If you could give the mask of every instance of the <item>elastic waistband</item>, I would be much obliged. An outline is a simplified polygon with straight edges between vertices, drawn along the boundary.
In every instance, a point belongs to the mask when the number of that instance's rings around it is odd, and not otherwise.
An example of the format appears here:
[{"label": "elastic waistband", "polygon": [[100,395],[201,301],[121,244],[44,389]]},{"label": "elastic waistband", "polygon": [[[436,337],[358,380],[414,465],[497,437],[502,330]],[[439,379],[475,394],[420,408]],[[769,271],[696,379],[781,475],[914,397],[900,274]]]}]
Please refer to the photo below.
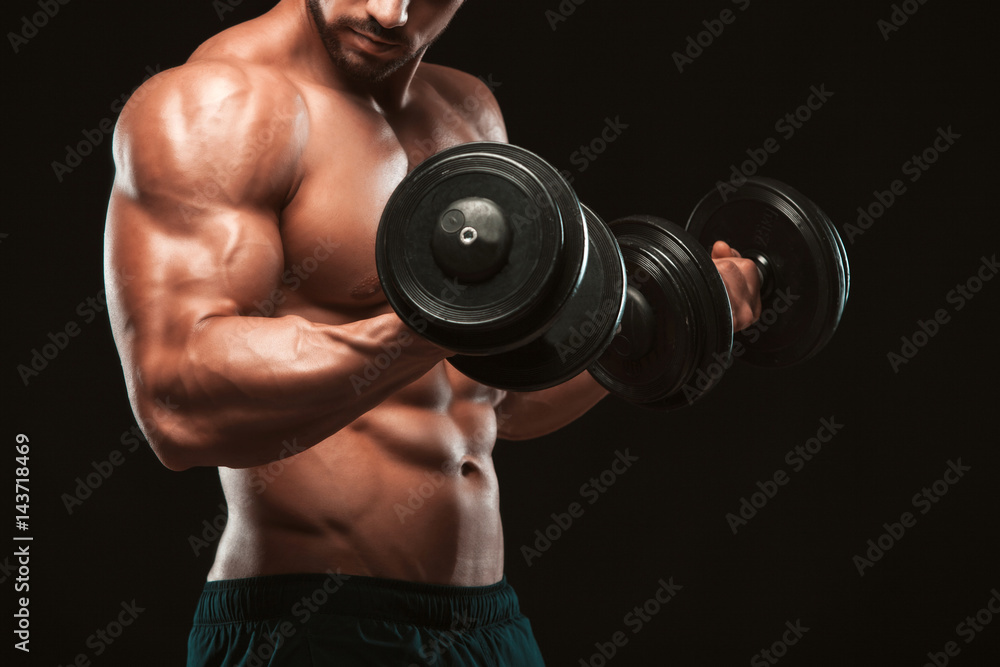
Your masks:
[{"label": "elastic waistband", "polygon": [[304,623],[312,614],[333,614],[453,630],[457,626],[468,629],[504,621],[520,615],[518,600],[505,578],[495,584],[471,587],[428,584],[334,573],[277,575],[206,582],[193,618],[195,625],[250,622],[293,617]]}]

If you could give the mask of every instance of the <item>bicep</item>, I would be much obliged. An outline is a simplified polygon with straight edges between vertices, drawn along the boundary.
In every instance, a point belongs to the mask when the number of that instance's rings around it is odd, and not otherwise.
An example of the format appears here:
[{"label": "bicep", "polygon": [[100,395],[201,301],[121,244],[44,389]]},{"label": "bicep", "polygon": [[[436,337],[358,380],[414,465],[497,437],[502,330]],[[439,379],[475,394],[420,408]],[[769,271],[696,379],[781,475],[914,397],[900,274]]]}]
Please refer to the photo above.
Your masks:
[{"label": "bicep", "polygon": [[283,266],[281,243],[273,213],[252,207],[215,207],[210,212],[204,211],[186,221],[180,214],[163,210],[168,204],[150,205],[116,192],[111,195],[106,234],[106,278],[109,306],[116,335],[126,330],[146,342],[167,346],[183,346],[187,335],[200,321],[213,316],[249,314],[257,301],[266,298],[277,282]]},{"label": "bicep", "polygon": [[[198,323],[212,316],[250,314],[256,301],[267,297],[277,282],[284,263],[277,214],[291,186],[294,113],[289,115],[284,127],[274,125],[273,102],[241,73],[215,70],[173,74],[136,108],[125,108],[115,136],[116,177],[109,206],[105,239],[106,282],[113,329],[126,364],[138,353],[182,347]],[[265,132],[270,141],[252,151],[247,150]]]}]

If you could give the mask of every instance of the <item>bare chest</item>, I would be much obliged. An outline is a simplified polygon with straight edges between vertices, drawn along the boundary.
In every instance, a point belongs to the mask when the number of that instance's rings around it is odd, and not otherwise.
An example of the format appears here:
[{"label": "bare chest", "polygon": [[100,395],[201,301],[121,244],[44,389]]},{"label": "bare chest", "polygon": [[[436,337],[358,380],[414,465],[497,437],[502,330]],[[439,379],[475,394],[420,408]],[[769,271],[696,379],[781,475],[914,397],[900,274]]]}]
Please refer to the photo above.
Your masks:
[{"label": "bare chest", "polygon": [[455,115],[440,98],[413,105],[413,109],[390,121],[378,112],[345,100],[321,98],[309,101],[310,115],[309,137],[302,157],[304,177],[293,198],[279,217],[285,264],[278,291],[284,296],[281,310],[305,315],[314,321],[341,322],[369,316],[388,309],[379,285],[375,262],[375,241],[377,228],[385,204],[403,177],[423,159],[451,145],[481,139],[470,120]]}]

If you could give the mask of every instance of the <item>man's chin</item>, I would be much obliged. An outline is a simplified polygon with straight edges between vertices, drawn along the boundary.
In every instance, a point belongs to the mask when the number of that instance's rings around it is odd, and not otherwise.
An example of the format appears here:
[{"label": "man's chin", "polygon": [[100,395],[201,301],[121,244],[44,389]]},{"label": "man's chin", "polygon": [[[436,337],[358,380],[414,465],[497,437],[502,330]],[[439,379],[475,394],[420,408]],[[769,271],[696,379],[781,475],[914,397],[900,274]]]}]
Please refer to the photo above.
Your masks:
[{"label": "man's chin", "polygon": [[411,60],[413,56],[385,61],[379,60],[364,54],[349,52],[342,52],[330,55],[335,64],[344,74],[355,80],[368,83],[380,83],[397,71],[405,64]]}]

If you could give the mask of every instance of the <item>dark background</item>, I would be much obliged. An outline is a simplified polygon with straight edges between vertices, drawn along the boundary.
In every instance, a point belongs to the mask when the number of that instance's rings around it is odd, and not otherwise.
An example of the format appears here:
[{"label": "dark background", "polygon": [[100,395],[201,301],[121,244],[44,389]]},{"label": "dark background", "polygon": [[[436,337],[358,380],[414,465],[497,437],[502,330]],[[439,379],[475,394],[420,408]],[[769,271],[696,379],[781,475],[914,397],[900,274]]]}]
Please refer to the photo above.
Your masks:
[{"label": "dark background", "polygon": [[[629,641],[609,662],[618,665],[744,665],[782,636],[787,621],[810,628],[781,664],[922,665],[949,640],[959,643],[954,666],[997,664],[1000,619],[995,618],[967,644],[955,626],[984,607],[1000,580],[997,562],[996,350],[994,340],[1000,280],[991,280],[959,311],[947,295],[997,253],[995,59],[987,49],[996,22],[978,4],[927,2],[885,41],[876,22],[893,13],[889,2],[847,4],[754,0],[744,12],[727,0],[690,3],[561,2],[572,13],[553,30],[545,11],[558,11],[559,1],[475,2],[465,7],[427,59],[495,80],[512,142],[530,148],[572,175],[579,196],[608,219],[640,211],[683,222],[698,199],[771,136],[781,145],[760,172],[789,182],[822,206],[842,230],[897,178],[908,188],[869,229],[849,242],[852,290],[839,332],[826,351],[803,366],[778,372],[738,366],[705,401],[681,412],[650,413],[611,398],[558,434],[528,443],[500,443],[496,449],[507,541],[507,570],[550,665],[602,664],[594,648],[620,630]],[[6,212],[0,230],[0,252],[5,269],[3,418],[10,480],[15,433],[31,438],[30,579],[31,665],[65,665],[82,653],[96,665],[182,665],[189,620],[215,545],[195,553],[189,541],[220,515],[221,494],[214,469],[170,473],[144,445],[129,452],[134,424],[106,314],[86,302],[102,290],[102,232],[113,170],[108,137],[59,181],[51,166],[104,119],[115,120],[110,104],[142,82],[146,70],[179,65],[204,38],[265,11],[270,2],[190,0],[156,3],[70,1],[20,49],[5,45]],[[734,536],[725,518],[780,468],[791,480]],[[670,58],[726,7],[737,19],[680,74]],[[528,567],[520,550],[575,500],[585,513]],[[908,510],[917,521],[862,577],[852,560]],[[886,358],[940,308],[951,318],[897,373]],[[835,94],[789,139],[775,132],[775,123],[821,85]],[[962,136],[914,183],[902,171],[902,164],[932,144],[940,126]],[[26,386],[16,369],[73,321],[81,330]],[[590,506],[580,487],[626,449],[639,460]],[[824,417],[844,426],[799,473],[784,461],[785,453],[815,435]],[[924,515],[910,501],[957,460],[972,468]],[[636,634],[624,618],[670,578],[683,588]],[[608,117],[628,126],[584,172],[571,155],[599,135]],[[117,450],[122,454],[111,475],[70,513],[63,498]],[[92,636],[133,600],[144,611],[100,654]],[[3,31],[20,31],[37,2],[5,2]],[[14,598],[13,541],[0,548],[4,597]],[[11,642],[11,615],[5,615],[3,641]]]}]

